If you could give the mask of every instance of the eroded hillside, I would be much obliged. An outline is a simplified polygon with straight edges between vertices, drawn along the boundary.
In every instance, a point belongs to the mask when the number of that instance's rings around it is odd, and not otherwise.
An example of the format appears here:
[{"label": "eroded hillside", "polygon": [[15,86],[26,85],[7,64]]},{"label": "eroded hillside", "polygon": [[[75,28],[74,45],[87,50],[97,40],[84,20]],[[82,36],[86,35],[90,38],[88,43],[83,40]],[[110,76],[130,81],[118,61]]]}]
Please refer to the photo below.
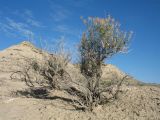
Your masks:
[{"label": "eroded hillside", "polygon": [[[64,91],[60,91],[56,90],[49,93],[51,97],[49,98],[41,99],[35,98],[29,95],[23,95],[18,93],[17,91],[22,91],[28,88],[23,81],[18,80],[11,80],[10,76],[12,72],[20,69],[26,64],[23,58],[32,58],[37,59],[40,61],[44,59],[41,53],[41,50],[36,48],[31,44],[27,42],[22,43],[11,47],[0,52],[0,112],[0,120],[60,120],[70,120],[74,119],[79,120],[134,120],[160,120],[160,88],[157,86],[148,85],[140,86],[138,81],[134,80],[133,78],[126,81],[121,87],[122,92],[119,94],[119,98],[116,100],[106,104],[102,106],[98,106],[92,113],[75,110],[73,106],[69,104],[66,100],[67,100],[71,97]],[[125,74],[116,67],[112,65],[104,65],[103,68],[103,77],[102,75],[103,84],[105,84],[115,76],[120,78]],[[83,78],[83,77],[80,73],[78,66],[70,64],[66,68],[73,80],[79,80]]]}]

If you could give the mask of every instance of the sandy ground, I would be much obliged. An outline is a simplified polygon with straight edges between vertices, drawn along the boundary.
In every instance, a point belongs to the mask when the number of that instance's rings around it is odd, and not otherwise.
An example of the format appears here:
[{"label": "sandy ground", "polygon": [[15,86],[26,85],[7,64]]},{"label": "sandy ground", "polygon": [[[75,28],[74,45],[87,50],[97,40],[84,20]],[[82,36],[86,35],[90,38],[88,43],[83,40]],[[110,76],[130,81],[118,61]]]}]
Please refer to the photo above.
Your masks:
[{"label": "sandy ground", "polygon": [[79,111],[74,109],[71,105],[55,96],[64,97],[66,97],[63,92],[59,91],[53,91],[53,94],[51,99],[46,99],[28,98],[24,96],[13,94],[18,90],[23,90],[27,88],[23,82],[17,81],[11,81],[8,76],[10,75],[6,73],[0,73],[0,120],[160,120],[160,89],[159,87],[149,86],[124,86],[122,87],[123,91],[124,92],[119,95],[119,99],[107,104],[103,106],[99,106],[92,112],[94,113]]}]

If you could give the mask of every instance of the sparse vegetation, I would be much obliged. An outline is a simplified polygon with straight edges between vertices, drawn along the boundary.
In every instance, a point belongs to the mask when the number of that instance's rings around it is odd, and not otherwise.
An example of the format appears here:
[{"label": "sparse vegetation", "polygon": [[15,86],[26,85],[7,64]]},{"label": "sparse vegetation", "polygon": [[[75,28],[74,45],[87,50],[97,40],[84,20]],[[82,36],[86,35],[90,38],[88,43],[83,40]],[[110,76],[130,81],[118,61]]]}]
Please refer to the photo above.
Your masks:
[{"label": "sparse vegetation", "polygon": [[[100,82],[102,74],[102,65],[104,64],[104,60],[112,56],[117,53],[122,52],[127,52],[127,46],[131,37],[131,33],[122,32],[120,29],[120,25],[112,18],[109,16],[106,18],[95,18],[89,17],[87,20],[83,19],[84,24],[87,26],[87,30],[83,34],[80,46],[79,47],[79,51],[81,56],[80,63],[80,70],[85,79],[80,82],[72,80],[69,73],[66,71],[66,67],[70,60],[70,55],[65,52],[63,44],[59,44],[58,51],[53,51],[49,54],[46,54],[42,49],[41,51],[42,57],[42,61],[37,61],[36,59],[32,59],[24,58],[26,61],[26,66],[20,71],[14,72],[11,76],[11,80],[15,74],[19,74],[21,80],[25,81],[26,85],[32,88],[32,91],[36,86],[40,87],[44,91],[44,89],[50,90],[53,89],[64,90],[74,97],[69,99],[72,101],[72,105],[77,109],[80,109],[92,111],[97,105],[103,104],[111,100],[116,99],[123,81],[128,78],[128,75],[123,76],[120,80],[115,80],[119,82],[114,83],[110,82],[107,86],[100,86]],[[115,79],[119,79],[116,76]],[[40,91],[42,90],[37,90]]]}]

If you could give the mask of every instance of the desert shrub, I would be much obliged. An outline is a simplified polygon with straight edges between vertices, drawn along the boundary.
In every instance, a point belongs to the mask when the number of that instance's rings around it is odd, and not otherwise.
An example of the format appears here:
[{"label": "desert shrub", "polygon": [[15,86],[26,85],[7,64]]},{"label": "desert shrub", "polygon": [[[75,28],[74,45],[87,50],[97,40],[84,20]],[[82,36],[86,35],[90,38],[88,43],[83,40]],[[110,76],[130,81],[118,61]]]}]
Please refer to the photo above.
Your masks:
[{"label": "desert shrub", "polygon": [[[15,79],[14,77],[16,76],[16,80],[17,78],[23,81],[25,81],[26,85],[30,87],[35,87],[40,86],[51,89],[57,89],[59,88],[61,83],[65,83],[67,79],[68,80],[71,79],[69,75],[66,70],[66,67],[70,60],[70,54],[65,52],[64,47],[62,42],[55,45],[60,48],[57,50],[50,51],[50,53],[48,53],[43,49],[40,50],[41,58],[42,59],[32,58],[27,58],[23,56],[20,56],[23,58],[21,58],[24,62],[24,64],[20,66],[21,69],[17,71],[14,71],[11,75],[11,79]],[[43,48],[44,46],[46,50],[46,48],[44,45]],[[48,47],[47,49],[49,49]]]},{"label": "desert shrub", "polygon": [[[107,18],[90,17],[87,19],[83,19],[83,21],[87,28],[87,30],[83,33],[80,46],[79,49],[81,56],[80,64],[81,66],[81,73],[83,74],[87,81],[87,89],[89,93],[88,94],[86,98],[86,106],[91,110],[96,106],[99,104],[104,102],[106,98],[102,98],[102,96],[101,96],[103,92],[111,91],[111,87],[104,89],[100,88],[100,81],[102,74],[102,65],[105,59],[106,59],[120,52],[126,52],[129,41],[131,37],[131,33],[129,31],[129,33],[121,31],[120,26],[112,17],[108,16]],[[125,79],[126,79],[126,75],[117,85],[117,90],[113,90],[115,91],[112,97],[116,97],[119,87],[122,83],[121,81]]]}]

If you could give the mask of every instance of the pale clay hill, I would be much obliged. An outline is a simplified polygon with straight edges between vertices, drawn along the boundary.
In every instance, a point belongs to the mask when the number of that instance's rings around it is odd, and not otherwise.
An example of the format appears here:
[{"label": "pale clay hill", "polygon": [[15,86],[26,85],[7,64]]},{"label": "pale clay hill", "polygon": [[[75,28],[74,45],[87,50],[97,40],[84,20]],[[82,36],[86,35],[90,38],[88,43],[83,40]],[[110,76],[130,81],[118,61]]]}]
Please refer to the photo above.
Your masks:
[{"label": "pale clay hill", "polygon": [[[15,93],[18,91],[22,91],[28,88],[25,83],[19,80],[11,80],[10,77],[13,71],[20,69],[25,63],[22,58],[23,57],[32,58],[42,60],[42,55],[40,50],[36,48],[31,44],[27,42],[22,42],[21,44],[13,46],[2,51],[0,51],[0,120],[160,120],[160,89],[159,85],[155,86],[151,85],[143,84],[136,80],[132,78],[124,82],[124,83],[121,87],[122,92],[120,94],[118,99],[110,103],[106,104],[102,106],[98,106],[93,112],[86,112],[75,110],[71,105],[64,101],[59,99],[38,99],[31,97],[26,97]],[[118,79],[126,75],[116,67],[110,64],[103,66],[103,73],[102,80],[104,84],[110,80],[116,75]],[[80,80],[83,76],[81,75],[77,65],[73,65],[70,63],[66,68],[73,80]],[[63,91],[54,90],[51,94],[51,96],[63,96],[64,98],[71,97]],[[107,74],[111,72],[113,74]]]}]

